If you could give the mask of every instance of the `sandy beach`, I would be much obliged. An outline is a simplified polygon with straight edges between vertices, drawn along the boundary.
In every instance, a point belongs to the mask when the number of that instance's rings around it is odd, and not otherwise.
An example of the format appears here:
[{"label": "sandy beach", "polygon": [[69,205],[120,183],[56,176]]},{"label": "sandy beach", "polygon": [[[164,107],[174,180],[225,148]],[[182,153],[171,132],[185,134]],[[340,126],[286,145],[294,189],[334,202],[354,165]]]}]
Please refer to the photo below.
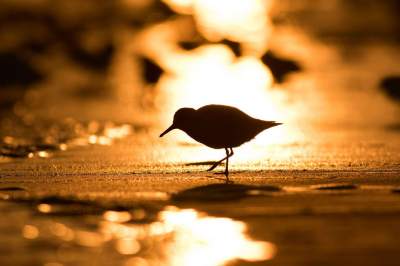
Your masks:
[{"label": "sandy beach", "polygon": [[[139,155],[138,146],[133,145],[134,137],[119,141],[112,146],[92,146],[82,149],[55,152],[48,158],[19,159],[3,163],[0,181],[2,246],[1,257],[2,265],[217,265],[228,263],[234,265],[397,265],[399,245],[397,224],[400,220],[400,174],[397,143],[388,144],[371,141],[374,145],[364,145],[363,154],[351,155],[354,166],[349,166],[349,160],[332,159],[329,167],[306,167],[302,169],[262,169],[256,163],[233,165],[231,176],[234,184],[225,184],[223,175],[217,175],[204,171],[207,165],[190,166],[185,163],[155,163],[150,168]],[[183,153],[191,154],[195,150],[207,149],[200,146],[177,146]],[[368,154],[377,152],[377,146],[383,155],[378,161],[368,159]],[[311,155],[305,161],[314,163],[309,165],[325,165]],[[186,216],[187,221],[176,222],[173,217]],[[171,220],[166,220],[164,214],[169,212]],[[207,219],[207,223],[202,227],[201,219]],[[246,240],[240,247],[241,237]],[[358,161],[363,165],[354,165]],[[384,166],[376,164],[385,162]]]}]

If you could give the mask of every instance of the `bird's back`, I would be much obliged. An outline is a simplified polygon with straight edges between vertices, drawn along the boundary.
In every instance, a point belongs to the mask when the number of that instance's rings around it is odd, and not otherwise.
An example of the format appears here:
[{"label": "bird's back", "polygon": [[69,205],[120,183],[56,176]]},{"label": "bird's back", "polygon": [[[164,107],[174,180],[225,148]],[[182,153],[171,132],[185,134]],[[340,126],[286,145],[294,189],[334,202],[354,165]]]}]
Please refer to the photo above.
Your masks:
[{"label": "bird's back", "polygon": [[192,128],[186,131],[192,138],[212,148],[221,148],[236,147],[250,140],[262,131],[266,129],[281,124],[270,121],[265,121],[253,118],[236,108],[222,105],[207,105],[196,110],[196,120],[195,124]]}]

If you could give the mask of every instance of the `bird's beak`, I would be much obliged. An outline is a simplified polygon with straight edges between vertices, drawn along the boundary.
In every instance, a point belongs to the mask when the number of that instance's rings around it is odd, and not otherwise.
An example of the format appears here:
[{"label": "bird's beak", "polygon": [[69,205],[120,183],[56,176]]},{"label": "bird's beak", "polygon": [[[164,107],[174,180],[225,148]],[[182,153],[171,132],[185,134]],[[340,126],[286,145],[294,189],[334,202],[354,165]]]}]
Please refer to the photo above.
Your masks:
[{"label": "bird's beak", "polygon": [[171,126],[166,129],[163,133],[161,133],[159,137],[162,137],[166,134],[172,130],[176,128],[176,127],[173,123]]}]

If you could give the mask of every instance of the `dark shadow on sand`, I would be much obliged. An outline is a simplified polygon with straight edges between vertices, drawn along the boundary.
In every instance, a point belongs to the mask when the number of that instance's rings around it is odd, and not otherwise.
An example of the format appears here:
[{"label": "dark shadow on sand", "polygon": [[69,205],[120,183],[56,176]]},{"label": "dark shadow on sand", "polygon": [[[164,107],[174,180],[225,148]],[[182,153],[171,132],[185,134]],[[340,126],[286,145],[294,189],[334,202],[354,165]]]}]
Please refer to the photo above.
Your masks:
[{"label": "dark shadow on sand", "polygon": [[259,186],[238,184],[226,184],[211,184],[203,186],[196,187],[181,191],[174,195],[170,198],[174,201],[225,201],[236,200],[247,197],[253,196],[259,194],[253,192],[277,192],[282,190],[279,187],[270,185]]},{"label": "dark shadow on sand", "polygon": [[393,124],[389,124],[385,126],[385,130],[387,130],[393,132],[399,133],[400,131],[400,123],[391,123]]},{"label": "dark shadow on sand", "polygon": [[332,183],[330,184],[320,184],[311,186],[311,189],[316,190],[321,190],[325,191],[332,190],[350,190],[357,189],[358,187],[357,185],[349,183]]},{"label": "dark shadow on sand", "polygon": [[400,194],[400,187],[392,189],[393,194],[394,193],[396,193]]},{"label": "dark shadow on sand", "polygon": [[[203,161],[199,162],[195,162],[183,164],[186,166],[198,166],[209,165],[213,165],[217,162],[215,161]],[[219,164],[222,165],[226,165],[223,163]]]},{"label": "dark shadow on sand", "polygon": [[400,76],[398,75],[390,75],[388,76],[383,78],[380,82],[379,86],[380,88],[389,99],[399,102],[400,100]]},{"label": "dark shadow on sand", "polygon": [[26,191],[26,189],[22,187],[12,186],[8,187],[0,187],[0,191]]}]

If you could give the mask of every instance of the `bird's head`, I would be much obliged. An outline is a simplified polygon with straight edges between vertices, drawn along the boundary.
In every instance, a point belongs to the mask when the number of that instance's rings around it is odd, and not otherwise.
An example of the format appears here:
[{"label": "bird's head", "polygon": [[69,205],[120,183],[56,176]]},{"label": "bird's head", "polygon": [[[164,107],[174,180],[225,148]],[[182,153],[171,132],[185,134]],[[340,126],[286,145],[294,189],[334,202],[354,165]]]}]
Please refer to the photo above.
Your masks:
[{"label": "bird's head", "polygon": [[179,110],[175,112],[172,125],[168,128],[162,133],[161,132],[160,137],[162,137],[169,132],[174,129],[178,129],[185,130],[190,123],[193,123],[193,119],[196,112],[196,110],[192,108],[180,108]]}]

